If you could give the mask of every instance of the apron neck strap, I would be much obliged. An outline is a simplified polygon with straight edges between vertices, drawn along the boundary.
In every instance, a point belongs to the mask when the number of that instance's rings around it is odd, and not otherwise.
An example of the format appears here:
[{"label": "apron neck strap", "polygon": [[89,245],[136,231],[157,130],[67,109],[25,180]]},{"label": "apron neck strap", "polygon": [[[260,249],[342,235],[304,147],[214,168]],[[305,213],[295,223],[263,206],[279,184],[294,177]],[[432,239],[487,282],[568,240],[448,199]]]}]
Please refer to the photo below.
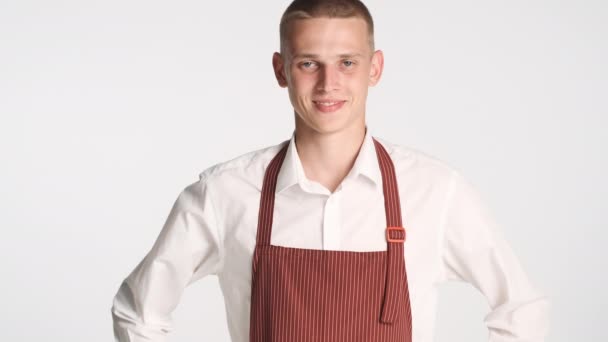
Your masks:
[{"label": "apron neck strap", "polygon": [[[394,165],[388,153],[379,141],[372,137],[375,147],[376,153],[382,176],[382,181],[387,228],[386,232],[388,247],[394,244],[402,243],[405,237],[405,232],[402,227],[402,221],[399,195]],[[279,172],[286,155],[287,150],[289,146],[289,140],[283,142],[283,146],[272,160],[266,169],[261,193],[258,221],[257,237],[256,240],[257,245],[270,245],[273,217],[276,185]]]}]

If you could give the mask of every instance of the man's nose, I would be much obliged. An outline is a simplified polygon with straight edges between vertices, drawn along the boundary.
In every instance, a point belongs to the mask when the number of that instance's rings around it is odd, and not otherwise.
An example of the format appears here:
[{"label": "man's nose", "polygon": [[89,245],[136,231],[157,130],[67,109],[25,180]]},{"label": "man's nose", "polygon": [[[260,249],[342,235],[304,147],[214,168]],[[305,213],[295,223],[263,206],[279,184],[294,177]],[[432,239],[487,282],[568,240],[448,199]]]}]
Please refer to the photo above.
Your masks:
[{"label": "man's nose", "polygon": [[318,83],[317,90],[327,92],[338,89],[339,83],[339,71],[334,68],[330,66],[323,66],[319,73],[319,78]]}]

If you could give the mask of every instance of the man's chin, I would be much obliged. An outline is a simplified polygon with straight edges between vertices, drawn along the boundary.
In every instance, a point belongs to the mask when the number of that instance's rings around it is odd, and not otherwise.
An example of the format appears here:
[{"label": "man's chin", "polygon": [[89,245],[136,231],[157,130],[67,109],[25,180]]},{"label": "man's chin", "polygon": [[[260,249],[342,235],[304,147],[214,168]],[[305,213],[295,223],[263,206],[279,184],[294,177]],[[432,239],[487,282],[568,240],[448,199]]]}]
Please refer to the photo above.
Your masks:
[{"label": "man's chin", "polygon": [[336,120],[331,122],[325,121],[327,122],[319,122],[315,123],[313,128],[317,133],[326,135],[329,134],[333,134],[348,130],[351,126],[348,122],[341,120]]}]

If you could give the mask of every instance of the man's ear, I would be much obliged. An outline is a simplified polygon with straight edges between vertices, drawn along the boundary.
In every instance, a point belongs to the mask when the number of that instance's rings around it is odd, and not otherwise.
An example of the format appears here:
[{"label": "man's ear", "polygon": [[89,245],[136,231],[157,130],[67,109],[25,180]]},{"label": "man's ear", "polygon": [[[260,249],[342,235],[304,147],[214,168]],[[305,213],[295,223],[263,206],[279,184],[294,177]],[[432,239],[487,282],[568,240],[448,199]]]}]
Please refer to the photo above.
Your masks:
[{"label": "man's ear", "polygon": [[376,50],[372,56],[370,72],[369,77],[369,86],[375,86],[380,80],[383,71],[384,59],[383,52],[380,50]]},{"label": "man's ear", "polygon": [[274,52],[272,60],[273,67],[275,75],[276,78],[279,85],[279,86],[284,88],[287,87],[287,79],[285,74],[284,61],[284,60],[281,54],[277,52]]}]

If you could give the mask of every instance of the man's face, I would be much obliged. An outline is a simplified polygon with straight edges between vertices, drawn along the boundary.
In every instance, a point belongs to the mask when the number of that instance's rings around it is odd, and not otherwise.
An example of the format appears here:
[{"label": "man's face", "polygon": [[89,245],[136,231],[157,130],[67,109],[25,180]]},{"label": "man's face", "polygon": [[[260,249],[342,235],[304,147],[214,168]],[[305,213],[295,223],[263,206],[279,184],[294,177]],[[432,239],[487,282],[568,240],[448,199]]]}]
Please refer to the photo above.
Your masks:
[{"label": "man's face", "polygon": [[323,18],[301,19],[292,22],[290,37],[285,47],[285,56],[275,52],[273,59],[275,74],[280,86],[288,88],[290,99],[296,113],[296,121],[319,133],[333,133],[357,126],[365,127],[365,110],[368,87],[376,84],[381,76],[383,65],[382,51],[371,52],[366,22],[362,18],[354,17],[352,18]]}]

